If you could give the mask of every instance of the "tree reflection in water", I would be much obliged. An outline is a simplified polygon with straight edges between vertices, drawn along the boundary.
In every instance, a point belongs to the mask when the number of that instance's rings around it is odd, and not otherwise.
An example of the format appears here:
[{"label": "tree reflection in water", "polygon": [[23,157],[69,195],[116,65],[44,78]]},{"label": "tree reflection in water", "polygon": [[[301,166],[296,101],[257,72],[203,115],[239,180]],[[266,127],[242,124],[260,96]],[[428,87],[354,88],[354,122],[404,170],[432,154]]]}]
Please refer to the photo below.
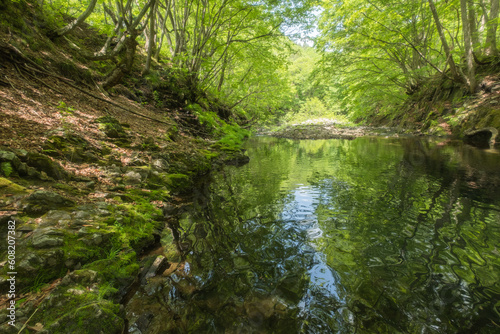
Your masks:
[{"label": "tree reflection in water", "polygon": [[164,322],[173,321],[188,332],[313,333],[451,333],[464,332],[496,333],[500,328],[500,199],[500,155],[496,152],[482,151],[458,144],[414,139],[359,138],[353,141],[341,140],[296,141],[269,138],[255,138],[247,145],[251,163],[242,167],[229,167],[213,175],[213,179],[195,197],[192,208],[179,222],[182,242],[189,246],[185,255],[190,268],[188,273],[175,275],[163,288]]}]

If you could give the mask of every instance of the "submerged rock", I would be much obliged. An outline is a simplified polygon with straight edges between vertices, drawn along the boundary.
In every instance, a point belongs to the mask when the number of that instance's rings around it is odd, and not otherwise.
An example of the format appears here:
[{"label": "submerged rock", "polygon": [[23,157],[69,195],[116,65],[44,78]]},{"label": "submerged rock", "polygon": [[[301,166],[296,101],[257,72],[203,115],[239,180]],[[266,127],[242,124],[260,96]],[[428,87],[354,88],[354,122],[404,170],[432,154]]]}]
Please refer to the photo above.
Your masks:
[{"label": "submerged rock", "polygon": [[168,263],[165,257],[161,255],[157,256],[153,263],[146,272],[143,271],[142,283],[144,284],[148,279],[153,277],[157,275],[158,273],[162,273],[168,267]]}]

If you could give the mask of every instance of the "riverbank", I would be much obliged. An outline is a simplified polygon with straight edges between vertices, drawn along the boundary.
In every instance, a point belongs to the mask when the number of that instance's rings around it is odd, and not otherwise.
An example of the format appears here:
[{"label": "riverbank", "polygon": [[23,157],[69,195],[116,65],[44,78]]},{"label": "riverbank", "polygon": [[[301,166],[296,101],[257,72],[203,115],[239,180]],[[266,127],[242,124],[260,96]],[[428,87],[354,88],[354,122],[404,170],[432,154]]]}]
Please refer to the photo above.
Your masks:
[{"label": "riverbank", "polygon": [[272,136],[280,138],[297,139],[353,139],[364,136],[398,136],[398,132],[396,128],[380,127],[354,126],[350,126],[338,124],[327,123],[325,124],[295,124],[282,127],[276,130],[266,131],[261,131],[260,134]]},{"label": "riverbank", "polygon": [[[0,256],[0,333],[26,333],[34,331],[48,333],[121,333],[127,330],[128,324],[123,305],[140,280],[155,275],[177,261],[180,251],[174,235],[168,231],[172,216],[180,211],[200,179],[221,165],[245,163],[248,159],[239,149],[239,142],[244,134],[231,132],[229,138],[200,121],[200,115],[211,111],[190,109],[178,94],[164,89],[161,101],[155,93],[151,79],[142,75],[139,67],[109,94],[99,89],[95,82],[113,64],[112,60],[87,63],[65,38],[53,42],[36,26],[27,27],[22,12],[13,12],[9,19],[19,21],[6,29],[0,28],[0,116],[2,120],[0,135]],[[79,44],[87,45],[102,37],[83,24],[68,36]],[[159,265],[144,254],[163,246],[162,260]],[[212,116],[220,124],[227,124],[220,120]]]},{"label": "riverbank", "polygon": [[[500,148],[500,142],[498,139],[498,130],[493,127],[488,127],[469,130],[464,132],[460,135],[438,131],[426,131],[421,128],[417,128],[405,129],[400,127],[374,126],[356,126],[352,124],[347,124],[327,119],[311,120],[297,124],[288,124],[275,129],[270,129],[260,130],[258,134],[281,138],[296,139],[346,139],[351,140],[359,137],[368,136],[396,137],[403,136],[423,136],[442,137],[462,140],[468,144],[481,148]],[[446,124],[441,124],[440,127],[446,127]]]}]

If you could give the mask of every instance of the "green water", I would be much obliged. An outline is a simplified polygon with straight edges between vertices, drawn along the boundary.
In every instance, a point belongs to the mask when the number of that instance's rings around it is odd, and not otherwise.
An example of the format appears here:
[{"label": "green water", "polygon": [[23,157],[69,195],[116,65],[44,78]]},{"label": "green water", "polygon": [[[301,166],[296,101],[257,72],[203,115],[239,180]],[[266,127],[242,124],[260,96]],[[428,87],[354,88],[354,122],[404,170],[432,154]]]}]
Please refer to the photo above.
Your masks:
[{"label": "green water", "polygon": [[270,138],[255,138],[246,143],[251,162],[243,167],[226,167],[194,195],[192,207],[180,219],[179,231],[186,262],[174,274],[157,282],[136,295],[134,316],[145,310],[151,313],[148,333],[468,333],[500,333],[500,154],[496,151],[483,151],[458,144],[426,140],[408,139],[359,138],[355,140],[333,140],[299,141]]}]

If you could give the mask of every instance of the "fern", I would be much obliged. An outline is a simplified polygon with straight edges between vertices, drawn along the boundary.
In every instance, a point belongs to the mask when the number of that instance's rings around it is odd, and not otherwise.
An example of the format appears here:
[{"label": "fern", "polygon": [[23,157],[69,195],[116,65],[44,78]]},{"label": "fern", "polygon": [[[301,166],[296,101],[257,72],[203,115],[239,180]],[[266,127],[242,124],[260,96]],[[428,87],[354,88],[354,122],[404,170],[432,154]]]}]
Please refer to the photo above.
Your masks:
[{"label": "fern", "polygon": [[13,169],[10,163],[11,162],[2,162],[0,166],[1,171],[4,176],[9,177],[13,171]]}]

